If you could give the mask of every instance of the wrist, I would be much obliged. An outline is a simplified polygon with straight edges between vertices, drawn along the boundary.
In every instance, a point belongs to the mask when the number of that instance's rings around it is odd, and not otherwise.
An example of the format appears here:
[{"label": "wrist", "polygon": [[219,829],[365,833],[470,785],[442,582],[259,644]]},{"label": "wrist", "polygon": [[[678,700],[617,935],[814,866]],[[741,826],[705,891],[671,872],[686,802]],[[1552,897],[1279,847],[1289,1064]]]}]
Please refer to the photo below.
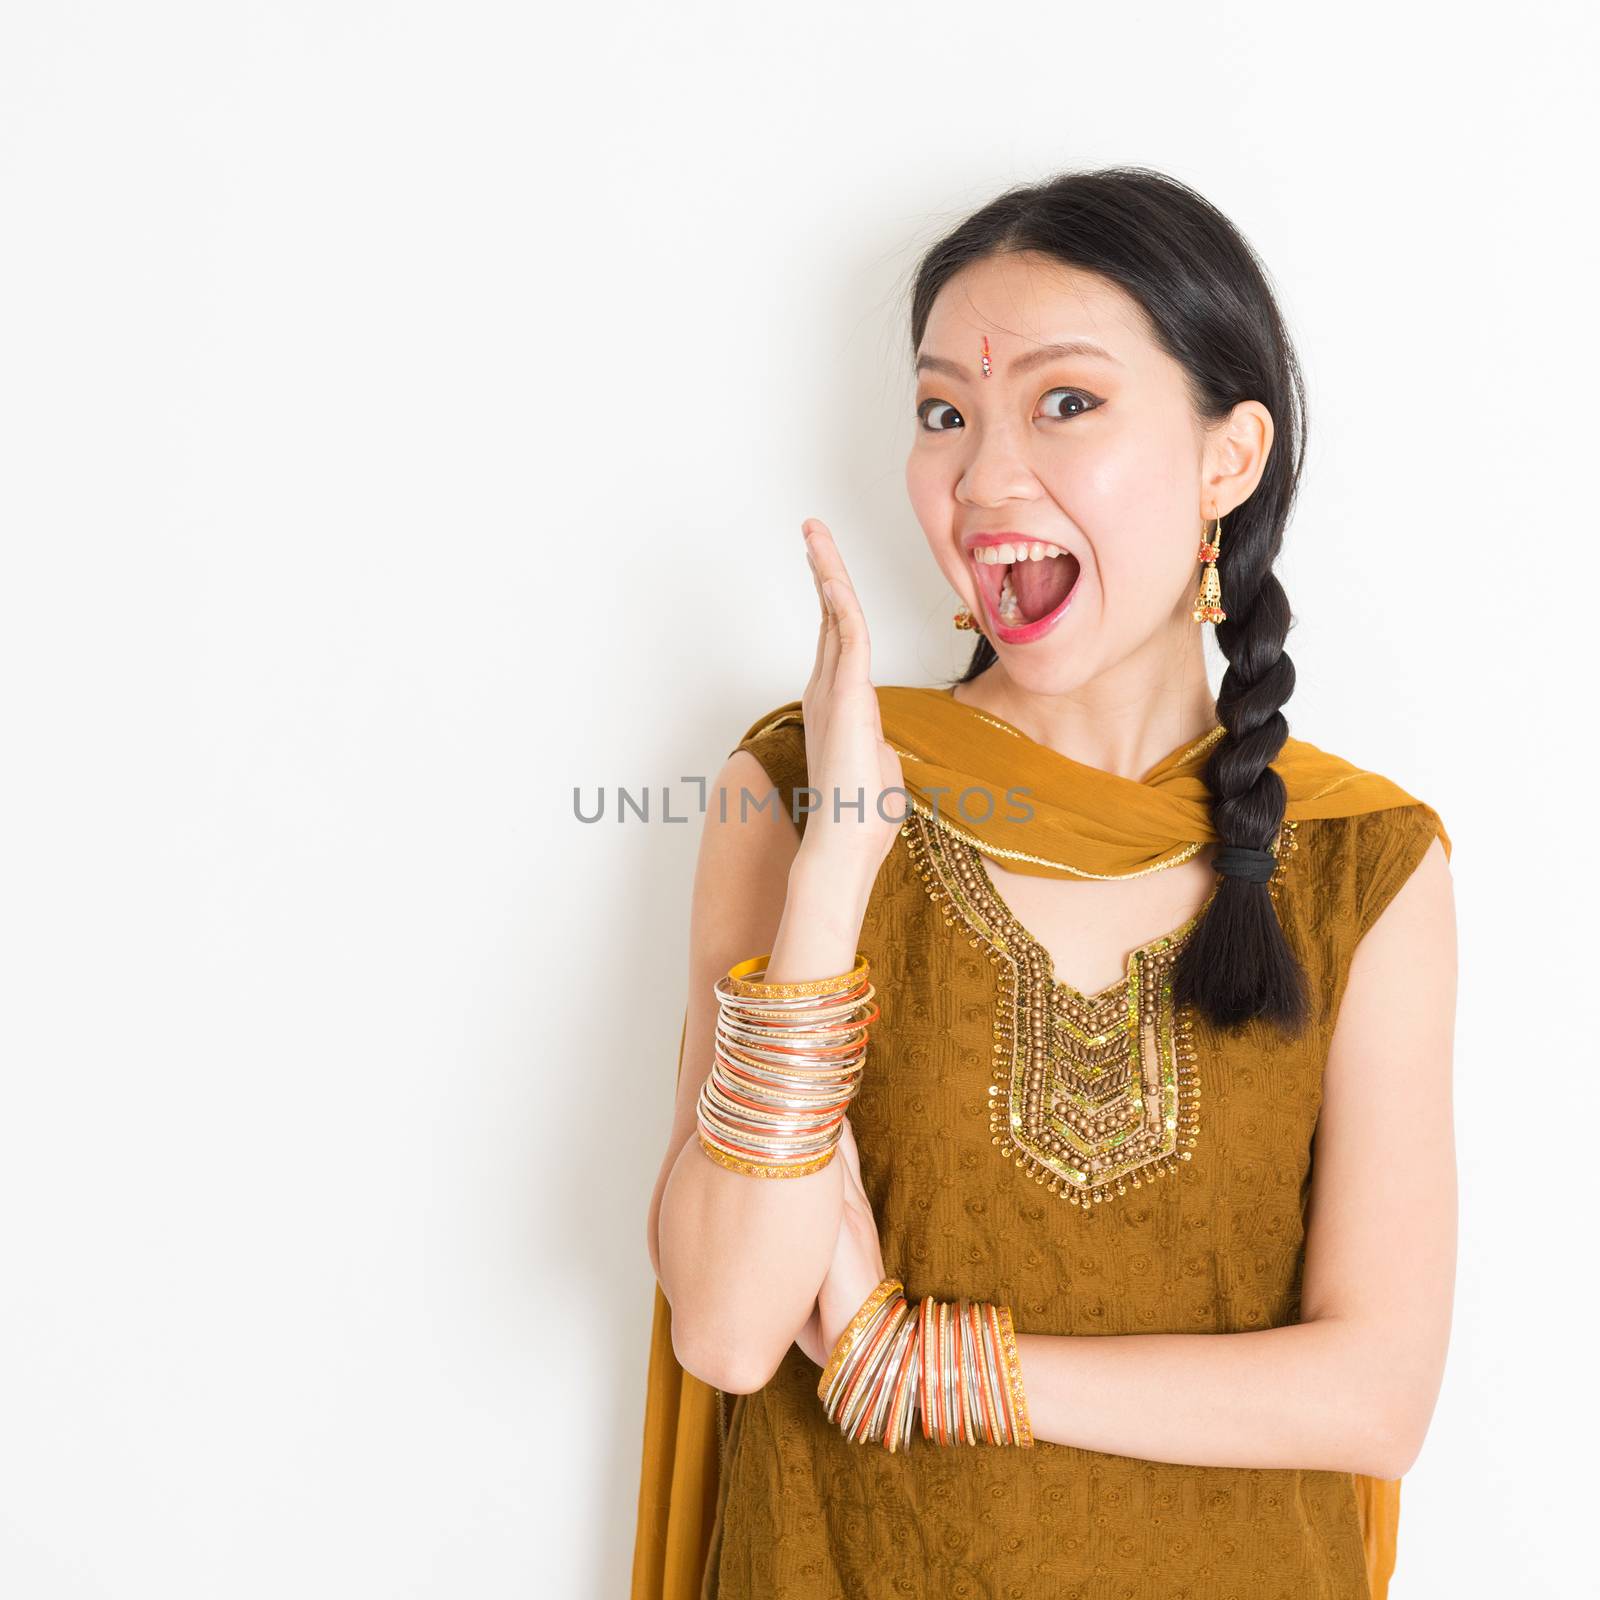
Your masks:
[{"label": "wrist", "polygon": [[837,861],[816,856],[808,859],[803,849],[789,869],[785,916],[792,910],[844,934],[852,941],[857,937],[876,881],[876,872],[869,878],[857,863]]},{"label": "wrist", "polygon": [[869,1280],[863,1277],[836,1283],[832,1271],[819,1292],[817,1303],[819,1330],[829,1351],[836,1347],[843,1333],[875,1288],[882,1283],[888,1274],[881,1274]]},{"label": "wrist", "polygon": [[898,1278],[889,1274],[873,1289],[831,1342],[817,1392],[829,1420],[854,1442],[877,1443],[891,1451],[909,1445],[919,1420],[924,1439],[941,1446],[982,1444],[1033,1447],[1034,1442],[1010,1308],[993,1302],[939,1301],[928,1295],[913,1301]]}]

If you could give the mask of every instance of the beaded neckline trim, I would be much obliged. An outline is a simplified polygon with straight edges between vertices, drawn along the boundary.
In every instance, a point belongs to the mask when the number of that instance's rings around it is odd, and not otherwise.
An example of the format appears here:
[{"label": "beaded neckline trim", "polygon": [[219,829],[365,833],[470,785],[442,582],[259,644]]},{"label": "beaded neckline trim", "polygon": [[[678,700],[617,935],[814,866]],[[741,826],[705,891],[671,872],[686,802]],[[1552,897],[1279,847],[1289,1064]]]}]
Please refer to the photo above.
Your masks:
[{"label": "beaded neckline trim", "polygon": [[[997,977],[990,1107],[991,1141],[1018,1169],[1061,1198],[1086,1207],[1126,1193],[1190,1160],[1199,1132],[1200,1086],[1191,1007],[1174,1007],[1170,977],[1179,953],[1216,894],[1180,928],[1131,952],[1124,981],[1088,996],[1055,979],[1049,954],[1016,917],[985,870],[978,849],[948,823],[917,810],[900,829],[918,877],[947,922],[990,959]],[[1279,859],[1268,888],[1275,900],[1295,845],[1296,822],[1284,821],[1276,848]]]}]

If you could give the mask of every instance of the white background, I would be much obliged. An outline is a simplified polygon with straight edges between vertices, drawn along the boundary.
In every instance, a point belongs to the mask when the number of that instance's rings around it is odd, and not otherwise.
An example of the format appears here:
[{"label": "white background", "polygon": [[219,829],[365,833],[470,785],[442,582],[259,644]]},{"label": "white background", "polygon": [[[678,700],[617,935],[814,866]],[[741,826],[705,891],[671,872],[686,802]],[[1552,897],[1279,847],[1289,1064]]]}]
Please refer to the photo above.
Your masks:
[{"label": "white background", "polygon": [[879,682],[938,682],[966,652],[901,480],[911,421],[905,293],[919,250],[1002,186],[1072,167],[1141,161],[1193,182],[1245,230],[1276,278],[1309,376],[1313,439],[1303,501],[1280,569],[1297,614],[1292,730],[1435,803],[1453,836],[1462,951],[1458,1076],[1463,1238],[1454,1346],[1428,1445],[1405,1483],[1396,1600],[1457,1593],[1570,1596],[1590,1581],[1594,1082],[1593,692],[1595,371],[1590,9],[1433,6],[609,5],[541,23],[529,5],[5,4],[0,32],[0,685],[4,722],[0,1167],[0,1587],[18,1597],[622,1596],[630,1562],[652,1286],[643,1228],[672,1102],[697,825],[580,826],[573,785],[671,786],[679,815],[753,718],[804,687],[816,618],[797,525],[812,514],[833,526],[869,609]]}]

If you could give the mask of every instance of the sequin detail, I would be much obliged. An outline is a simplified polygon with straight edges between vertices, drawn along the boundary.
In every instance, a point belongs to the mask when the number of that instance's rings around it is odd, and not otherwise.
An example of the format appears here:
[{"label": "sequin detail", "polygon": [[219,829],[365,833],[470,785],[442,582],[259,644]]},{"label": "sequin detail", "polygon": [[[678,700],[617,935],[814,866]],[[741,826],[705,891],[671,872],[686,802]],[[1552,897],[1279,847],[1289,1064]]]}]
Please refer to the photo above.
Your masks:
[{"label": "sequin detail", "polygon": [[[1217,889],[1182,927],[1131,952],[1124,981],[1088,996],[1055,979],[1050,956],[1009,909],[983,866],[979,850],[940,819],[915,811],[900,830],[922,885],[950,925],[986,954],[996,970],[998,992],[994,1020],[994,1078],[989,1095],[991,1141],[1015,1166],[1058,1197],[1085,1206],[1125,1194],[1189,1161],[1198,1139],[1201,1091],[1190,1007],[1174,1007],[1170,977],[1183,944],[1213,901]],[[1275,898],[1295,842],[1295,822],[1285,821],[1275,850],[1280,858],[1268,888]]]}]

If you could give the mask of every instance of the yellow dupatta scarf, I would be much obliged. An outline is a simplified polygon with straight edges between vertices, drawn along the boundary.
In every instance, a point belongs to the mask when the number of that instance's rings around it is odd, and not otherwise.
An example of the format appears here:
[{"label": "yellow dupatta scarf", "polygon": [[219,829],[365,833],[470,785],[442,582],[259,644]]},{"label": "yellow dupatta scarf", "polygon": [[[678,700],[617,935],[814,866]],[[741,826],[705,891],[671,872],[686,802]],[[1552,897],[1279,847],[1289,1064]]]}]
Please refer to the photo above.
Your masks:
[{"label": "yellow dupatta scarf", "polygon": [[[1046,876],[1123,877],[1173,866],[1216,839],[1202,769],[1221,726],[1169,753],[1137,781],[1075,761],[1035,741],[1005,720],[956,701],[948,689],[881,685],[877,690],[884,737],[897,752],[913,807],[936,813],[984,853],[1011,870]],[[718,1496],[720,1462],[719,1393],[679,1367],[671,1344],[669,1304],[657,1282],[654,1299],[631,1600],[699,1600]],[[1436,812],[1389,780],[1291,736],[1271,764],[1287,788],[1286,820],[1339,817],[1415,804],[1427,813],[1448,855],[1452,844]],[[1354,1476],[1372,1600],[1385,1600],[1395,1561],[1400,1481]],[[798,699],[757,720],[740,742],[781,721],[802,719]],[[681,1032],[678,1076],[683,1069]]]},{"label": "yellow dupatta scarf", "polygon": [[[1176,748],[1136,781],[1084,764],[1037,743],[1009,722],[954,700],[948,690],[888,685],[877,690],[884,735],[900,756],[905,785],[918,809],[929,811],[937,794],[938,814],[982,852],[1011,870],[1039,876],[1126,877],[1174,866],[1216,839],[1203,771],[1212,747],[1224,732],[1219,723],[1197,740]],[[1437,813],[1393,782],[1291,736],[1270,765],[1285,784],[1287,820],[1339,817],[1402,806],[1422,806],[1449,854],[1451,843]],[[790,702],[757,725],[800,713],[800,702]]]}]

